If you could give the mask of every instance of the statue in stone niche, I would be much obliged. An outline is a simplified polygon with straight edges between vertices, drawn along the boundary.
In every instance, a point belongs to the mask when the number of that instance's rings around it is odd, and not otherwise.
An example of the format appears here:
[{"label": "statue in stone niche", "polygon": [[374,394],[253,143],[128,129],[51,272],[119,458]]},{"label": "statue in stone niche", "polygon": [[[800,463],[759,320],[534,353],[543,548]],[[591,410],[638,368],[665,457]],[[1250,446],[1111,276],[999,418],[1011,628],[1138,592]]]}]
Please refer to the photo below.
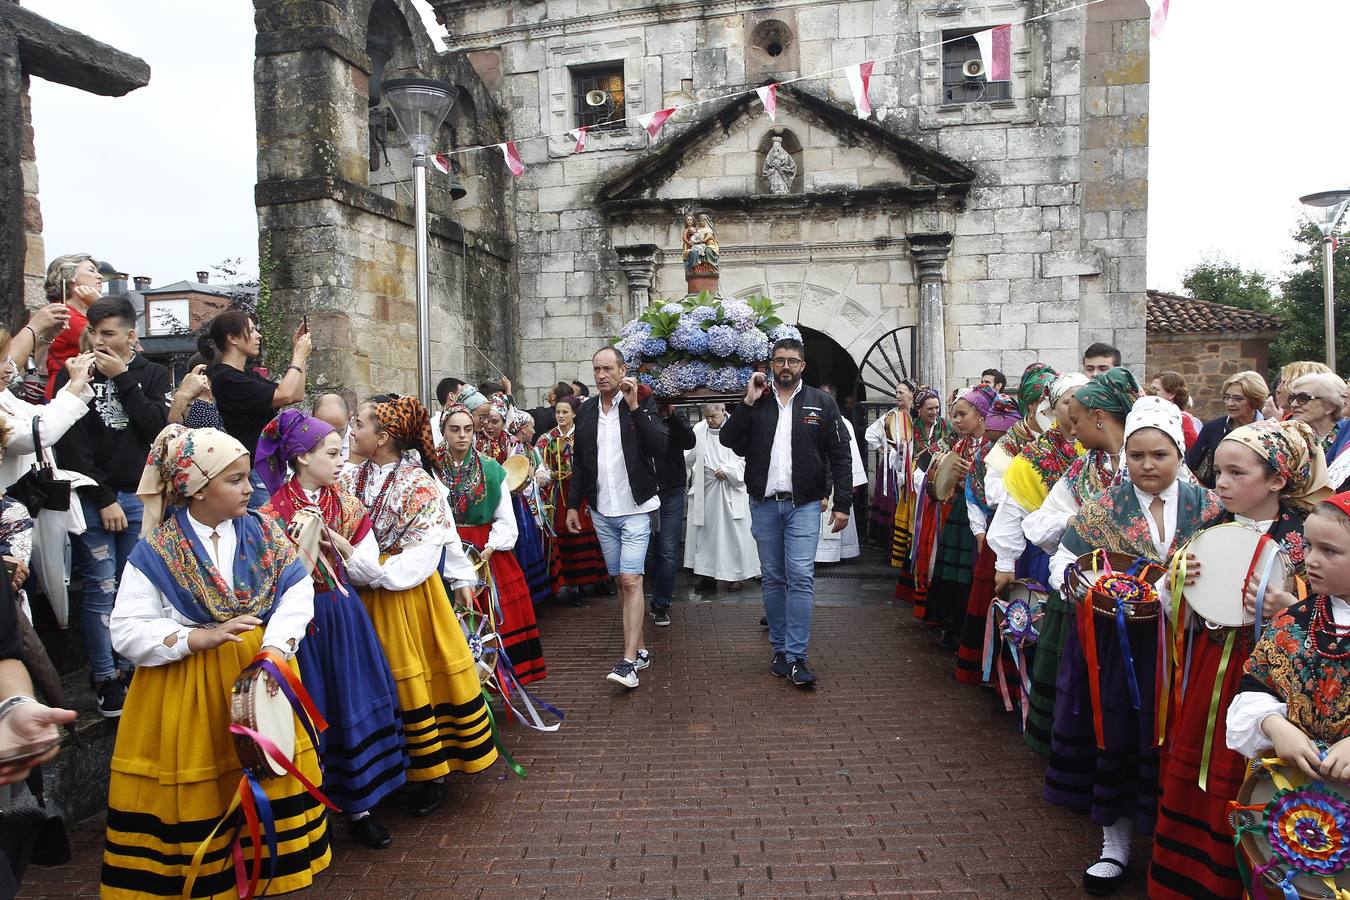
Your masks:
[{"label": "statue in stone niche", "polygon": [[694,224],[694,215],[685,215],[684,248],[683,255],[686,274],[716,274],[719,270],[720,248],[708,215],[702,214],[697,217],[697,225]]},{"label": "statue in stone niche", "polygon": [[791,193],[793,184],[797,171],[796,163],[782,145],[783,138],[775,135],[772,139],[772,146],[766,154],[761,174],[766,180],[770,194],[780,195]]}]

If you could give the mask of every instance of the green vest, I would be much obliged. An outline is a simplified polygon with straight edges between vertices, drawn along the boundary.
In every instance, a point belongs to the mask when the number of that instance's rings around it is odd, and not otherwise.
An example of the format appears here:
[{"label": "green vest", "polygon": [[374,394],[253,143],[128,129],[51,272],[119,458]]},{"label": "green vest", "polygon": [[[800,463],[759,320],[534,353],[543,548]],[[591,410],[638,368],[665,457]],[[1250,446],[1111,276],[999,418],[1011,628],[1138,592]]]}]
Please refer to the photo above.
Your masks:
[{"label": "green vest", "polygon": [[[461,521],[457,521],[458,525],[477,526],[490,524],[499,503],[505,475],[503,467],[493,459],[482,457],[482,461],[485,484],[485,490],[482,499],[469,507]],[[470,451],[474,453],[480,453],[476,450]]]}]

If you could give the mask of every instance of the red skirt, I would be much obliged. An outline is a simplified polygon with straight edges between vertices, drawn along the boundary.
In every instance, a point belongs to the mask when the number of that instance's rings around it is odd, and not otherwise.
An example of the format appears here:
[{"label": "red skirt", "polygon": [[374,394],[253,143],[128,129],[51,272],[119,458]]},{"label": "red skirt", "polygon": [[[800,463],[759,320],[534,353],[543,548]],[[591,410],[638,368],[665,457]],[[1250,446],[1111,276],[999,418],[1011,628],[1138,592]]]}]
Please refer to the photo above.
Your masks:
[{"label": "red skirt", "polygon": [[[490,557],[489,564],[498,593],[501,610],[501,620],[498,624],[501,646],[509,658],[519,681],[524,684],[543,679],[547,674],[540,636],[528,584],[513,552],[508,550],[496,550]],[[491,529],[491,523],[477,526],[459,525],[458,530],[461,539],[469,542],[481,550],[486,544]]]},{"label": "red skirt", "polygon": [[[555,536],[552,542],[551,569],[555,592],[564,587],[577,587],[609,581],[609,575],[602,551],[587,508],[584,502],[579,512],[581,532],[574,534],[569,531],[566,524],[567,510],[565,503],[554,502],[553,519]],[[559,496],[566,498],[566,482],[561,488]]]},{"label": "red skirt", "polygon": [[986,541],[978,554],[960,632],[960,641],[957,651],[955,678],[960,683],[981,684],[986,622],[994,596],[994,569],[996,555]]},{"label": "red skirt", "polygon": [[949,509],[948,505],[939,503],[928,495],[926,490],[917,501],[922,504],[918,530],[914,537],[914,552],[912,570],[912,586],[904,579],[897,581],[897,598],[913,603],[913,615],[921,620],[925,617],[932,578],[935,548]]},{"label": "red skirt", "polygon": [[1205,791],[1198,786],[1208,718],[1227,631],[1202,630],[1192,634],[1190,663],[1186,677],[1186,694],[1169,725],[1168,743],[1159,768],[1161,795],[1148,881],[1149,898],[1242,898],[1244,887],[1237,866],[1227,807],[1228,801],[1235,799],[1247,773],[1245,758],[1226,747],[1226,711],[1238,691],[1243,665],[1253,646],[1250,629],[1239,629],[1219,691]]}]

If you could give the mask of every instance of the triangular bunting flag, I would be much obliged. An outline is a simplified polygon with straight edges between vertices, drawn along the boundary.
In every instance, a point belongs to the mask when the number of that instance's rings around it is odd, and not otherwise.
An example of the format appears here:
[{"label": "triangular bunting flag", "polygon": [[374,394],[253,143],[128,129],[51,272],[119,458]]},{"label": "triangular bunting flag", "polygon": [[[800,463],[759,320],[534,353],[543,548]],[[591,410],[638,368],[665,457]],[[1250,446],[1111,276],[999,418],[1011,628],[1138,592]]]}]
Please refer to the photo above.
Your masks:
[{"label": "triangular bunting flag", "polygon": [[448,157],[442,153],[437,153],[432,158],[432,163],[437,170],[444,174],[449,174],[451,170],[451,163]]},{"label": "triangular bunting flag", "polygon": [[584,152],[587,132],[590,126],[583,126],[570,130],[566,133],[575,139],[576,143],[574,152],[579,153]]},{"label": "triangular bunting flag", "polygon": [[508,141],[498,145],[502,152],[508,168],[513,176],[520,176],[524,170],[524,165],[518,152],[514,141]]},{"label": "triangular bunting flag", "polygon": [[874,64],[872,60],[846,67],[846,75],[854,100],[858,118],[865,119],[870,116],[872,109],[868,93],[870,79]]},{"label": "triangular bunting flag", "polygon": [[641,126],[648,132],[650,136],[655,137],[669,117],[675,112],[675,108],[667,108],[643,115],[638,116],[638,120]]},{"label": "triangular bunting flag", "polygon": [[778,84],[772,84],[756,88],[756,92],[764,106],[766,112],[771,120],[776,120],[776,112]]},{"label": "triangular bunting flag", "polygon": [[1001,25],[993,28],[978,32],[972,35],[978,45],[985,71],[985,77],[988,82],[1011,81],[1011,25]]},{"label": "triangular bunting flag", "polygon": [[1169,12],[1170,0],[1146,0],[1151,11],[1150,32],[1152,37],[1157,38],[1161,35]]}]

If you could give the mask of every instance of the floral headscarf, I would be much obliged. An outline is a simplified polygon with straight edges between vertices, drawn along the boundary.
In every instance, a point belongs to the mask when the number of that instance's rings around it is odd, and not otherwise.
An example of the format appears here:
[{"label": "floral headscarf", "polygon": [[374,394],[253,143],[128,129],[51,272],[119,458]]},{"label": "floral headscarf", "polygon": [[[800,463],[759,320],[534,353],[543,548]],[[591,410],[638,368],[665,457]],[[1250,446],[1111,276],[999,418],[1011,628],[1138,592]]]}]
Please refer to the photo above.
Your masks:
[{"label": "floral headscarf", "polygon": [[1081,404],[1090,409],[1099,409],[1112,415],[1122,421],[1126,419],[1140,396],[1141,391],[1135,376],[1126,368],[1117,366],[1093,377],[1090,381],[1075,392],[1075,396]]},{"label": "floral headscarf", "polygon": [[371,400],[379,427],[405,445],[420,452],[423,467],[430,470],[434,465],[436,455],[429,414],[421,402],[414,397],[393,394],[377,396]]},{"label": "floral headscarf", "polygon": [[312,451],[325,438],[336,430],[330,424],[296,410],[286,409],[264,427],[257,445],[255,467],[268,490],[269,494],[276,494],[289,478],[289,461]]},{"label": "floral headscarf", "polygon": [[1284,477],[1287,483],[1283,496],[1297,505],[1308,508],[1331,495],[1325,458],[1318,445],[1316,435],[1305,422],[1298,420],[1262,420],[1233,430],[1222,440],[1237,442],[1251,449],[1278,474]]},{"label": "floral headscarf", "polygon": [[1044,363],[1034,362],[1025,369],[1018,387],[1018,396],[1023,414],[1028,417],[1034,414],[1058,375],[1054,368]]},{"label": "floral headscarf", "polygon": [[489,402],[484,395],[471,385],[465,384],[461,388],[457,399],[458,403],[464,406],[471,411],[476,409]]},{"label": "floral headscarf", "polygon": [[177,424],[170,424],[158,435],[153,443],[136,494],[144,503],[141,537],[146,536],[163,522],[166,508],[171,505],[181,505],[242,456],[248,456],[248,450],[236,439],[217,428],[189,429]]},{"label": "floral headscarf", "polygon": [[985,421],[986,430],[1005,432],[1021,419],[1016,403],[1006,395],[997,393],[994,389],[986,385],[979,385],[966,393],[960,398],[973,406]]},{"label": "floral headscarf", "polygon": [[1088,376],[1080,372],[1068,372],[1060,375],[1054,380],[1049,389],[1049,399],[1052,405],[1055,404],[1067,394],[1087,384],[1089,380]]}]

